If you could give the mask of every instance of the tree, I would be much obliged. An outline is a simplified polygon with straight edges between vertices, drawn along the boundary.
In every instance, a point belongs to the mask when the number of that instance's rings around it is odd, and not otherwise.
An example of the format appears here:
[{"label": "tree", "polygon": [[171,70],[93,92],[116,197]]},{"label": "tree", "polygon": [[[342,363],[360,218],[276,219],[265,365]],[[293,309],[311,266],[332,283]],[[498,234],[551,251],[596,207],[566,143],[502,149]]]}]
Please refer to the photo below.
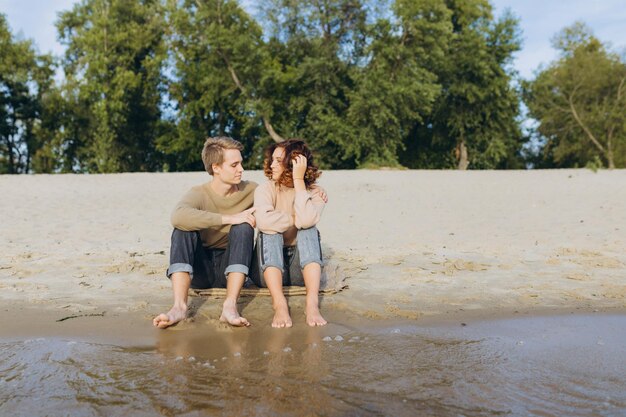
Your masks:
[{"label": "tree", "polygon": [[423,125],[417,126],[406,147],[416,153],[412,161],[407,154],[404,159],[406,164],[413,167],[435,164],[439,167],[456,165],[457,169],[478,168],[501,168],[513,165],[521,147],[521,133],[516,118],[519,112],[519,95],[512,85],[513,76],[509,67],[513,53],[520,48],[518,21],[506,12],[498,21],[493,18],[490,4],[485,0],[445,0],[450,12],[453,34],[445,53],[445,59],[438,62],[433,70],[437,75],[442,88],[432,113]]},{"label": "tree", "polygon": [[84,0],[69,11],[62,13],[57,25],[61,40],[67,48],[63,64],[66,81],[62,89],[66,103],[66,120],[72,124],[64,126],[65,136],[70,148],[79,144],[77,152],[79,169],[93,172],[148,171],[160,169],[161,160],[154,144],[159,132],[161,116],[161,96],[163,88],[162,68],[165,55],[163,10],[160,0]]},{"label": "tree", "polygon": [[[60,16],[56,26],[61,40],[68,48],[58,64],[50,56],[37,56],[29,42],[15,42],[6,28],[0,31],[0,172],[104,172],[202,169],[199,153],[206,136],[229,135],[243,142],[247,169],[262,166],[262,151],[269,143],[289,137],[302,137],[316,150],[322,168],[345,168],[403,165],[412,168],[511,168],[520,164],[521,135],[517,120],[519,99],[509,64],[519,45],[517,20],[508,14],[494,20],[488,0],[263,0],[256,20],[234,0],[82,0]],[[612,127],[612,147],[599,140],[602,147],[620,155],[620,129]],[[563,154],[567,140],[554,136],[546,148],[557,155]],[[52,79],[57,64],[64,69],[65,78],[58,86]],[[579,142],[580,153],[593,157],[598,149]],[[577,113],[584,122],[589,115],[585,111]],[[567,48],[581,43],[573,37]]]},{"label": "tree", "polygon": [[626,64],[618,55],[609,52],[583,23],[579,22],[562,30],[553,40],[553,45],[560,53],[560,58],[538,74],[534,80],[525,83],[525,99],[530,111],[530,115],[539,121],[538,132],[545,138],[544,157],[556,166],[583,166],[600,159],[607,168],[626,167]]},{"label": "tree", "polygon": [[51,78],[59,65],[50,58],[42,67],[40,71],[40,78],[37,99],[39,104],[39,118],[34,128],[34,135],[39,145],[33,157],[33,171],[39,173],[68,173],[86,170],[85,166],[90,156],[90,150],[86,143],[88,139],[85,134],[88,130],[91,117],[90,109],[78,97],[78,88],[74,88],[67,79],[61,86]]},{"label": "tree", "polygon": [[428,114],[439,90],[435,77],[427,68],[426,62],[443,52],[440,44],[445,42],[449,29],[445,14],[447,10],[441,0],[397,1],[392,4],[392,16],[387,8],[380,14],[375,10],[385,2],[378,2],[374,5],[352,0],[308,1],[276,0],[265,3],[265,19],[271,36],[268,44],[270,55],[279,62],[265,79],[264,87],[274,92],[271,102],[276,123],[287,136],[302,136],[315,148],[325,165],[337,168],[374,165],[397,165],[403,138],[412,125]]},{"label": "tree", "polygon": [[[284,137],[303,137],[318,153],[322,167],[354,168],[357,156],[355,145],[359,138],[349,119],[350,94],[355,86],[355,74],[361,70],[366,28],[366,10],[361,1],[347,0],[307,0],[303,1],[287,0],[274,0],[264,2],[263,19],[268,36],[267,49],[271,61],[261,81],[260,89],[273,116],[273,121]],[[259,147],[265,143],[259,141]]]},{"label": "tree", "polygon": [[176,109],[178,121],[170,141],[160,141],[159,146],[168,156],[169,163],[176,169],[191,169],[202,168],[198,156],[206,136],[229,135],[244,142],[246,158],[250,156],[252,149],[263,129],[277,141],[283,138],[274,130],[270,119],[272,115],[259,91],[259,85],[263,76],[271,65],[266,54],[261,28],[235,1],[223,0],[182,1],[172,0],[168,2],[168,20],[171,24],[170,39],[174,69],[170,86],[170,93]]},{"label": "tree", "polygon": [[37,116],[32,125],[32,132],[31,141],[32,155],[30,167],[35,173],[50,173],[57,172],[60,167],[60,156],[56,138],[61,128],[60,110],[64,107],[60,92],[54,80],[54,72],[56,68],[53,57],[49,55],[44,55],[37,58],[36,64],[33,68],[33,81],[36,86],[35,97]]},{"label": "tree", "polygon": [[372,40],[368,48],[368,62],[356,78],[354,93],[349,94],[351,99],[349,114],[351,126],[358,134],[352,147],[359,162],[370,163],[376,165],[397,165],[399,153],[404,147],[404,142],[416,124],[423,123],[425,118],[430,115],[441,88],[436,75],[431,69],[443,58],[451,35],[450,14],[442,0],[396,0],[392,9],[395,15],[391,18],[380,18],[370,29]]},{"label": "tree", "polygon": [[35,134],[36,125],[41,112],[40,99],[51,79],[51,72],[47,71],[50,60],[49,56],[38,56],[31,42],[27,40],[18,41],[13,38],[4,16],[0,13],[0,173],[31,173],[33,156],[41,145]]}]

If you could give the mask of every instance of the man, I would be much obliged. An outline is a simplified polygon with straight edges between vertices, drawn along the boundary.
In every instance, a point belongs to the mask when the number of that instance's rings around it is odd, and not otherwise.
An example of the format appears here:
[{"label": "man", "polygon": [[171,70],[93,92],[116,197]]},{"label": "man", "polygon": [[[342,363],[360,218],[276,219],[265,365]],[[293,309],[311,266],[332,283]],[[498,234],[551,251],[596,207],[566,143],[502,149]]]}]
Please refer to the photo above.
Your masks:
[{"label": "man", "polygon": [[227,287],[227,294],[220,320],[234,326],[250,326],[248,320],[240,316],[237,307],[237,299],[250,269],[252,259],[255,221],[252,205],[256,183],[242,181],[242,144],[228,137],[207,138],[201,154],[206,171],[212,176],[212,181],[192,188],[182,198],[172,213],[171,220],[174,229],[171,240],[170,264],[166,274],[172,281],[174,304],[168,313],[161,313],[152,320],[155,327],[165,328],[187,318],[187,301],[189,288],[204,288]]}]

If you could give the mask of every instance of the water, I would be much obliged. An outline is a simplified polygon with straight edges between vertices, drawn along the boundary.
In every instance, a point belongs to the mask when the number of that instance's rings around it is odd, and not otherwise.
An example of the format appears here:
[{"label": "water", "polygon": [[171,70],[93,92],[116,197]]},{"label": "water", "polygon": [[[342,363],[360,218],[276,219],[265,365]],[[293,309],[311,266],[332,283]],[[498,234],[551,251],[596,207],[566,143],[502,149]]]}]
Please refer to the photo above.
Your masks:
[{"label": "water", "polygon": [[166,415],[289,416],[323,415],[328,416],[527,416],[626,416],[626,316],[593,315],[528,318],[428,327],[395,323],[380,325],[333,324],[321,329],[311,329],[303,325],[290,330],[280,330],[259,326],[248,329],[232,329],[195,324],[184,329],[155,332],[156,343],[148,346],[124,346],[54,337],[0,341],[0,416],[66,415],[71,416],[125,415],[142,416]]}]

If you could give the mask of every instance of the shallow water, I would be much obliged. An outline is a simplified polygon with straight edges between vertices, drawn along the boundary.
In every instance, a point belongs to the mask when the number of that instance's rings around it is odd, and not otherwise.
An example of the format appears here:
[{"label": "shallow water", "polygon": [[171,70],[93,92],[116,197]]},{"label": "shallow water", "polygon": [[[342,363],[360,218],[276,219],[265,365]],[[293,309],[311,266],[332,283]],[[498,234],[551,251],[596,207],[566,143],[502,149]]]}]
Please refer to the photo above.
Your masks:
[{"label": "shallow water", "polygon": [[429,327],[410,325],[362,325],[357,328],[347,324],[333,324],[321,329],[310,329],[304,325],[288,330],[255,327],[248,329],[215,328],[208,325],[194,325],[184,329],[156,332],[156,344],[147,346],[125,346],[49,337],[0,342],[0,416],[37,415],[134,415],[182,415],[375,416],[501,416],[626,416],[626,316],[606,315],[579,316],[537,317]]}]

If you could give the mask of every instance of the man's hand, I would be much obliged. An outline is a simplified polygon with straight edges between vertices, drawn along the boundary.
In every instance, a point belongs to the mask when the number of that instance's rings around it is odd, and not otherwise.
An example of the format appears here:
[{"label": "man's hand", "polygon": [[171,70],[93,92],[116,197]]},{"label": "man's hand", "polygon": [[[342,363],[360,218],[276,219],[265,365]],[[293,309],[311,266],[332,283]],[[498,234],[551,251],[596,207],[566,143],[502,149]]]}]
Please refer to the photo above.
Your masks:
[{"label": "man's hand", "polygon": [[293,168],[292,173],[293,180],[303,180],[306,172],[307,164],[307,158],[303,155],[297,155],[292,161]]},{"label": "man's hand", "polygon": [[328,202],[328,197],[325,191],[319,188],[315,188],[312,193],[313,196],[318,195],[324,202],[326,205]]},{"label": "man's hand", "polygon": [[256,226],[256,222],[255,218],[253,214],[256,209],[255,208],[251,208],[237,214],[227,215],[222,215],[222,224],[229,224],[234,225],[238,224],[247,223],[254,227]]}]

